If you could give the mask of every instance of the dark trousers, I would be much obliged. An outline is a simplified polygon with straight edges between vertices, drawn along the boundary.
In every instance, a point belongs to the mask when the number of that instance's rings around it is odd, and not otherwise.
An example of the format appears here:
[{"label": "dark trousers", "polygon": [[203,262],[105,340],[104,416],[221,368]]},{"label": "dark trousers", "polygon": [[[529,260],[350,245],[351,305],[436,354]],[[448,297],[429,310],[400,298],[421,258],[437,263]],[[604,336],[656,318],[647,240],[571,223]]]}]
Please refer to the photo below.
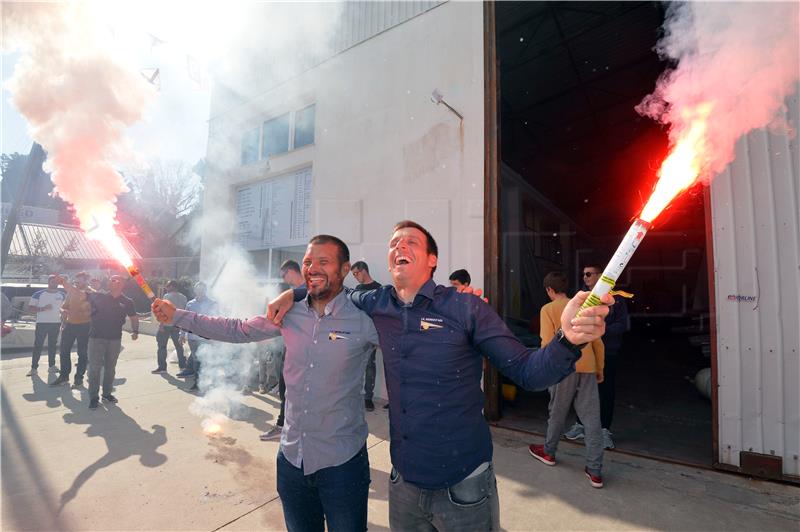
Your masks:
[{"label": "dark trousers", "polygon": [[32,368],[37,369],[45,339],[47,337],[48,345],[48,358],[49,366],[52,367],[56,365],[56,350],[61,323],[37,323],[35,327],[35,335],[34,346],[32,356]]},{"label": "dark trousers", "polygon": [[187,368],[193,370],[195,374],[195,378],[197,383],[199,383],[200,373],[200,368],[201,364],[198,357],[198,351],[201,345],[201,342],[197,340],[187,340],[190,352],[190,356],[187,362]]},{"label": "dark trousers", "polygon": [[376,353],[377,349],[374,349],[369,357],[365,373],[364,398],[366,400],[372,400],[373,398],[376,376]]},{"label": "dark trousers", "polygon": [[283,376],[282,371],[279,378],[279,388],[280,408],[279,415],[276,422],[276,425],[281,427],[284,425],[285,413],[285,399],[286,385]]},{"label": "dark trousers", "polygon": [[180,333],[178,327],[168,326],[162,326],[157,333],[156,338],[158,347],[157,352],[158,368],[164,370],[167,368],[167,341],[171,339],[176,350],[178,358],[179,366],[182,370],[186,365],[186,360],[184,356],[184,351],[179,339]]},{"label": "dark trousers", "polygon": [[306,476],[302,469],[291,464],[279,450],[277,460],[277,487],[283,508],[285,523],[289,532],[323,532],[326,524],[328,531],[358,532],[367,530],[367,504],[370,480],[370,470],[366,444],[353,458],[341,465],[325,468]]},{"label": "dark trousers", "polygon": [[77,350],[78,358],[75,378],[76,382],[82,380],[86,370],[88,359],[88,346],[90,327],[90,323],[82,324],[65,324],[61,337],[60,356],[60,372],[59,376],[68,377],[71,371],[71,351],[74,343],[77,342]]},{"label": "dark trousers", "polygon": [[615,380],[617,368],[618,350],[606,350],[605,354],[604,373],[604,381],[598,385],[598,389],[600,398],[600,411],[602,428],[610,430],[613,418],[615,399]]}]

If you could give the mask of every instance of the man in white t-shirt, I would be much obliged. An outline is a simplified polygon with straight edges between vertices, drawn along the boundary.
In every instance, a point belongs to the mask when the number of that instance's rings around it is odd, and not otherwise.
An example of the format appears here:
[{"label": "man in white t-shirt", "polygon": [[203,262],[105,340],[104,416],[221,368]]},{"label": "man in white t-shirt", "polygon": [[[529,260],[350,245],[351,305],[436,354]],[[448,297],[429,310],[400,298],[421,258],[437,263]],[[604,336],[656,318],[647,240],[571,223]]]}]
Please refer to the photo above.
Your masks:
[{"label": "man in white t-shirt", "polygon": [[32,376],[36,375],[42,348],[46,337],[48,341],[48,353],[49,371],[56,372],[56,350],[61,324],[61,307],[66,297],[64,293],[58,289],[58,277],[52,274],[48,279],[48,288],[37,292],[32,295],[28,305],[29,310],[36,313],[35,339],[34,344],[31,369],[26,376]]}]

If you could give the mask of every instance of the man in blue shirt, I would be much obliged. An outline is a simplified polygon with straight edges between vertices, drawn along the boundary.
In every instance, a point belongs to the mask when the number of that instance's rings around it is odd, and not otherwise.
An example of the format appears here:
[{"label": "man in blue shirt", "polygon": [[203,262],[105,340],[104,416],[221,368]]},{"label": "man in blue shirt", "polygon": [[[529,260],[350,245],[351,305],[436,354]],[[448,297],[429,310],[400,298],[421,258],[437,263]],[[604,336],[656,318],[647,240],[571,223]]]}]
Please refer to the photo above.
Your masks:
[{"label": "man in blue shirt", "polygon": [[[201,363],[199,355],[201,347],[205,349],[208,342],[205,338],[199,336],[185,331],[180,331],[180,343],[188,342],[190,353],[185,369],[177,374],[178,377],[186,377],[195,376],[194,381],[189,390],[194,391],[199,390]],[[204,282],[197,282],[194,286],[195,298],[190,301],[186,304],[186,310],[196,312],[203,315],[214,316],[219,313],[217,302],[207,296],[207,288]]]},{"label": "man in blue shirt", "polygon": [[[603,336],[607,306],[592,308],[575,317],[588,293],[581,293],[570,301],[562,316],[561,328],[554,341],[538,351],[526,348],[516,339],[493,309],[478,297],[435,284],[432,278],[439,257],[436,242],[427,230],[415,222],[405,221],[396,224],[388,248],[388,262],[394,285],[350,294],[354,303],[372,317],[379,334],[390,401],[391,456],[393,467],[390,477],[389,504],[390,527],[395,530],[495,530],[499,528],[499,505],[493,468],[491,434],[483,416],[482,356],[486,356],[503,373],[527,389],[545,389],[572,373],[582,345]],[[268,317],[279,322],[292,300],[305,295],[303,289],[285,293],[269,306]],[[611,303],[609,296],[602,302]]]}]

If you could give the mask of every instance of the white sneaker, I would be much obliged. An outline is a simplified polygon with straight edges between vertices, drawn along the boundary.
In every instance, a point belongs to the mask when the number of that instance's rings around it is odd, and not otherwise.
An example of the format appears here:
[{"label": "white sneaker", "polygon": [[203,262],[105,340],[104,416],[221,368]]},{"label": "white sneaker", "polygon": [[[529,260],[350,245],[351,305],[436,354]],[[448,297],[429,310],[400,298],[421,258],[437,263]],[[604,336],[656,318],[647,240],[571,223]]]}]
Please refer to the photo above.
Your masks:
[{"label": "white sneaker", "polygon": [[276,426],[268,431],[260,435],[260,441],[267,441],[280,440],[281,435],[282,431],[282,426]]},{"label": "white sneaker", "polygon": [[566,431],[564,435],[568,440],[572,440],[583,439],[585,436],[584,426],[579,423],[575,423],[570,429]]},{"label": "white sneaker", "polygon": [[602,429],[603,445],[604,449],[614,449],[615,447],[612,437],[612,433],[608,429],[604,428]]}]

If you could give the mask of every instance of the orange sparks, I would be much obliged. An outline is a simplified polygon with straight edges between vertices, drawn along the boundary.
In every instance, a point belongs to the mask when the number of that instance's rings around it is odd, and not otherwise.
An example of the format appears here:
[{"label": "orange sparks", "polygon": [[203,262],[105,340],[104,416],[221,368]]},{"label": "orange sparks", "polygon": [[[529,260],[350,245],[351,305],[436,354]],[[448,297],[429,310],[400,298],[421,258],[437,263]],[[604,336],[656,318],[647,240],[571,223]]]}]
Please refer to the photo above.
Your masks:
[{"label": "orange sparks", "polygon": [[707,118],[711,110],[711,104],[700,104],[694,109],[684,114],[689,127],[675,144],[671,152],[663,162],[658,172],[658,180],[652,194],[639,217],[646,222],[652,222],[669,204],[676,196],[696,183],[701,173],[707,148],[706,141]]},{"label": "orange sparks", "polygon": [[222,429],[222,426],[216,423],[212,423],[203,428],[206,435],[212,436],[221,433]]}]

